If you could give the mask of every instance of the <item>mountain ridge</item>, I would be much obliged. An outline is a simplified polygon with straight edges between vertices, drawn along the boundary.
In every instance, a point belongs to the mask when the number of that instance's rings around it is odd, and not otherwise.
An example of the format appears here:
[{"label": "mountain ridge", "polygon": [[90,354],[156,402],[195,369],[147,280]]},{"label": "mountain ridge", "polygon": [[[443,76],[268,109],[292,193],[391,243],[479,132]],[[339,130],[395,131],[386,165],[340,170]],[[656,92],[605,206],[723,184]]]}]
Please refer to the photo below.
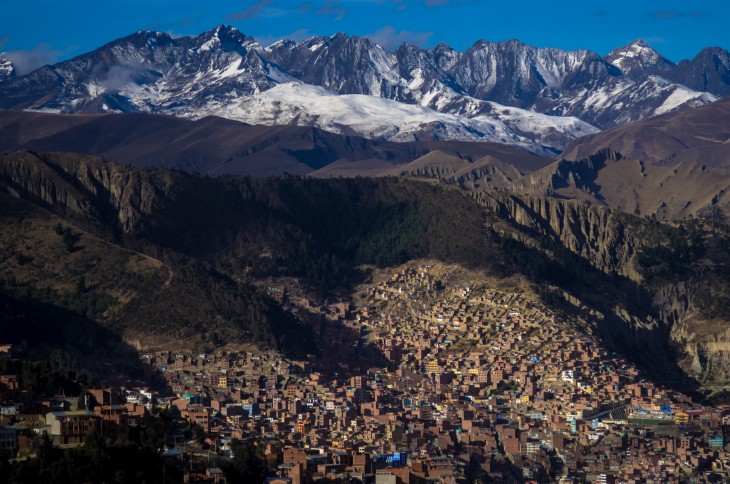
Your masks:
[{"label": "mountain ridge", "polygon": [[714,221],[726,219],[730,214],[730,99],[722,99],[709,105],[668,113],[587,136],[569,145],[556,162],[526,175],[509,186],[513,192],[541,196],[582,199],[631,213],[673,220],[697,217]]},{"label": "mountain ridge", "polygon": [[[11,206],[10,196],[51,211],[85,232],[80,240],[91,245],[88,232],[142,253],[153,255],[175,271],[174,285],[165,293],[164,275],[151,280],[157,291],[138,291],[117,330],[139,342],[218,332],[235,343],[253,342],[269,347],[297,346],[303,333],[273,303],[248,285],[250,279],[283,275],[330,286],[344,283],[350,275],[344,269],[370,264],[388,268],[410,259],[427,257],[477,268],[497,277],[525,274],[550,306],[560,301],[562,310],[592,315],[598,332],[612,346],[631,355],[663,378],[692,378],[710,384],[727,382],[730,366],[724,354],[730,337],[701,331],[709,318],[724,318],[730,299],[730,280],[725,269],[727,230],[696,219],[668,224],[580,201],[511,193],[505,190],[461,191],[445,185],[393,177],[317,180],[295,177],[262,178],[202,177],[175,171],[122,166],[83,155],[18,152],[0,156],[0,205]],[[5,262],[25,275],[28,257],[34,262],[29,268],[44,267],[30,245],[12,246]],[[88,257],[83,246],[64,250],[60,235],[49,235],[52,244],[62,253]],[[189,294],[207,304],[186,315]],[[21,291],[24,280],[10,278],[3,290]],[[24,236],[21,217],[10,215],[16,236]],[[47,298],[48,291],[36,286],[30,294]],[[91,289],[103,289],[96,277],[88,279]],[[430,169],[428,159],[410,167]],[[703,358],[717,358],[717,365],[703,365]],[[153,313],[156,325],[143,324]],[[680,370],[672,375],[661,373],[666,369]],[[44,223],[52,234],[53,220]]]},{"label": "mountain ridge", "polygon": [[165,167],[212,175],[242,175],[267,176],[284,174],[305,175],[340,160],[351,162],[378,160],[385,166],[392,167],[407,163],[436,149],[469,160],[475,160],[489,154],[518,165],[526,172],[547,165],[549,161],[508,145],[487,142],[473,143],[454,141],[426,141],[398,143],[365,139],[357,136],[335,134],[312,127],[284,126],[255,126],[224,118],[208,117],[194,121],[166,115],[146,113],[66,115],[13,111],[0,111],[0,150],[65,151],[102,156],[112,161],[150,167]]},{"label": "mountain ridge", "polygon": [[[315,36],[299,43],[283,41],[265,47],[231,26],[219,26],[198,36],[175,38],[159,32],[142,31],[110,42],[87,54],[21,76],[0,80],[0,108],[46,110],[68,113],[123,112],[156,112],[197,119],[209,115],[236,115],[233,105],[263,96],[273,88],[296,82],[325,89],[334,95],[370,96],[430,110],[439,125],[448,124],[448,137],[466,136],[440,115],[458,116],[459,123],[489,122],[510,135],[494,137],[479,128],[474,135],[489,141],[529,143],[531,151],[540,154],[556,153],[577,136],[676,109],[706,104],[726,94],[730,81],[724,60],[730,56],[726,51],[713,50],[677,65],[672,72],[632,68],[630,76],[594,52],[532,47],[516,40],[498,43],[479,41],[463,53],[443,44],[427,50],[405,43],[392,53],[366,38],[340,34],[329,37]],[[269,124],[312,124],[317,112],[298,116],[297,100],[307,99],[306,91],[292,101],[277,99],[278,108],[260,113],[269,117]],[[385,139],[402,131],[362,128],[363,116],[347,122],[347,128],[362,136]],[[428,119],[420,124],[421,132],[432,132],[435,124]],[[329,130],[342,129],[341,124],[319,124]],[[372,108],[369,104],[360,104],[362,112]],[[551,132],[547,138],[541,134],[547,126]],[[706,81],[699,87],[699,76]],[[400,125],[407,121],[393,118]],[[574,119],[567,123],[560,118]]]}]

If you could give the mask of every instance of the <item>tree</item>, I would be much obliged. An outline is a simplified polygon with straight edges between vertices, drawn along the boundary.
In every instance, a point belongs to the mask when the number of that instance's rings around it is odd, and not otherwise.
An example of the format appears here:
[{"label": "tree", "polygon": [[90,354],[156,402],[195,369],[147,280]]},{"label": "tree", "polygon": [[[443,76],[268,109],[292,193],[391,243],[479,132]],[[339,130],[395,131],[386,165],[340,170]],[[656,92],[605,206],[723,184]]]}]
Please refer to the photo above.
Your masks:
[{"label": "tree", "polygon": [[72,232],[70,228],[66,228],[63,232],[62,240],[65,247],[68,252],[72,252],[76,250],[75,244],[79,240],[80,236]]},{"label": "tree", "polygon": [[202,445],[205,441],[206,434],[204,430],[201,426],[198,425],[194,425],[192,429],[193,434],[194,438],[197,443]]},{"label": "tree", "polygon": [[107,452],[107,445],[105,440],[101,433],[96,428],[91,428],[84,438],[84,444],[83,448],[88,455],[93,458],[97,458]]},{"label": "tree", "polygon": [[267,477],[267,466],[261,448],[249,443],[245,444],[234,438],[231,443],[231,449],[233,453],[232,466],[231,472],[232,482],[241,482],[252,483],[261,482]]},{"label": "tree", "polygon": [[86,278],[83,274],[78,280],[76,286],[76,292],[79,294],[83,294],[87,292]]},{"label": "tree", "polygon": [[[120,404],[123,404],[127,402],[126,392],[120,388],[118,387],[113,387],[111,391],[112,395],[112,401],[115,401]],[[148,402],[142,402],[146,404]],[[148,397],[143,397],[146,398]]]}]

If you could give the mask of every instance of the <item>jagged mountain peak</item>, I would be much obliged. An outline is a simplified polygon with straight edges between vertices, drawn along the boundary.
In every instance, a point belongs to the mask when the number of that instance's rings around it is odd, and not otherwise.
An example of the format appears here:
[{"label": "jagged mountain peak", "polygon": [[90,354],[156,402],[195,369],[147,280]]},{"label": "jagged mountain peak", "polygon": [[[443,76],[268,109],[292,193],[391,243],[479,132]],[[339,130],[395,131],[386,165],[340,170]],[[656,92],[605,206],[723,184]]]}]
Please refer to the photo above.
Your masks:
[{"label": "jagged mountain peak", "polygon": [[244,41],[252,39],[252,37],[247,36],[237,28],[226,24],[221,24],[196,36],[198,38],[216,38],[238,40]]},{"label": "jagged mountain peak", "polygon": [[225,25],[220,25],[215,28],[201,34],[194,39],[195,44],[199,44],[201,50],[210,50],[215,48],[219,48],[226,52],[235,51],[245,55],[245,49],[262,50],[260,45],[254,38],[244,34],[234,27]]},{"label": "jagged mountain peak", "polygon": [[102,51],[121,46],[131,46],[137,49],[145,49],[150,50],[162,46],[173,44],[175,40],[167,33],[154,31],[141,30],[132,34],[112,41],[98,48],[97,51]]},{"label": "jagged mountain peak", "polygon": [[296,42],[290,39],[281,39],[265,47],[266,52],[270,52],[276,49],[290,49],[296,46],[297,44]]},{"label": "jagged mountain peak", "polygon": [[520,47],[527,46],[527,44],[523,42],[516,38],[512,38],[505,41],[499,43],[513,48],[516,47]]},{"label": "jagged mountain peak", "polygon": [[702,49],[692,60],[682,60],[673,71],[667,73],[667,78],[696,90],[707,91],[718,96],[730,96],[730,52],[720,47],[709,47]]},{"label": "jagged mountain peak", "polygon": [[642,39],[636,39],[626,46],[620,47],[610,52],[605,58],[609,63],[620,69],[622,73],[637,78],[647,75],[669,71],[676,66],[673,62],[667,59],[660,54]]},{"label": "jagged mountain peak", "polygon": [[436,53],[440,52],[454,52],[457,50],[455,49],[449,45],[443,42],[439,42],[437,45],[427,51]]},{"label": "jagged mountain peak", "polygon": [[346,34],[339,32],[329,38],[330,42],[329,45],[335,46],[339,44],[363,46],[365,48],[385,51],[384,48],[367,37],[354,36],[349,36]]},{"label": "jagged mountain peak", "polygon": [[706,59],[716,59],[723,64],[726,68],[730,67],[730,52],[722,47],[716,46],[708,47],[701,50],[693,59],[693,61],[700,61]]},{"label": "jagged mountain peak", "polygon": [[435,63],[443,70],[446,72],[450,71],[454,65],[463,54],[450,46],[442,42],[427,51],[433,58]]},{"label": "jagged mountain peak", "polygon": [[482,49],[486,47],[491,46],[493,43],[489,41],[482,39],[478,39],[480,40],[475,41],[473,45],[466,50],[466,52]]},{"label": "jagged mountain peak", "polygon": [[628,45],[643,48],[652,48],[642,39],[639,38],[634,40]]},{"label": "jagged mountain peak", "polygon": [[230,25],[223,24],[219,24],[219,25],[213,28],[210,32],[214,32],[216,34],[221,34],[225,35],[227,34],[231,34],[235,35],[240,33],[239,29]]},{"label": "jagged mountain peak", "polygon": [[168,33],[152,30],[139,30],[139,31],[111,42],[112,43],[119,41],[134,39],[164,39],[171,39],[171,37]]},{"label": "jagged mountain peak", "polygon": [[[328,115],[327,111],[301,104],[295,95],[310,95],[312,91],[279,89],[264,97],[261,93],[293,81],[325,89],[333,95],[367,95],[428,109],[459,118],[448,120],[461,127],[492,120],[515,134],[502,137],[537,142],[540,149],[559,150],[569,140],[596,127],[604,128],[685,106],[705,103],[715,98],[702,91],[730,90],[725,60],[727,51],[709,50],[681,69],[660,70],[662,58],[640,40],[613,53],[639,63],[630,76],[592,51],[534,47],[517,39],[498,42],[479,41],[462,53],[443,42],[428,50],[405,42],[393,53],[368,38],[339,33],[329,36],[314,36],[300,42],[281,40],[265,47],[233,26],[221,25],[195,36],[174,38],[165,33],[140,31],[75,58],[15,79],[4,79],[0,88],[0,109],[38,109],[64,112],[133,111],[168,113],[191,118],[231,111],[230,107],[246,101],[248,106],[264,104],[275,110],[276,118],[262,117],[257,122],[284,122],[284,110],[276,108],[274,101],[296,107],[302,116],[286,122],[322,125],[325,129],[351,130],[362,134],[374,102],[363,103],[361,98],[342,99],[343,103],[359,101],[351,106],[357,116],[345,118],[352,125],[330,127],[331,117],[312,119],[312,112]],[[335,102],[322,94],[319,104]],[[570,117],[580,118],[585,127]]]}]

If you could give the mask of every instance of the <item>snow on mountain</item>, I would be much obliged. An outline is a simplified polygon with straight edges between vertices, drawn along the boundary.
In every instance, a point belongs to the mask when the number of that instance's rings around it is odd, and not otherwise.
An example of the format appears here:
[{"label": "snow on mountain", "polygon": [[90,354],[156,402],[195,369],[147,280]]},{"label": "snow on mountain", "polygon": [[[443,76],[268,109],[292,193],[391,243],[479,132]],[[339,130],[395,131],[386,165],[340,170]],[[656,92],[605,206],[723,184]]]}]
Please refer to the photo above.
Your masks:
[{"label": "snow on mountain", "polygon": [[15,74],[15,69],[11,61],[6,58],[0,53],[0,80],[1,80],[13,77]]},{"label": "snow on mountain", "polygon": [[619,78],[596,87],[564,97],[550,113],[562,116],[573,116],[583,119],[590,118],[599,126],[605,126],[613,123],[620,125],[657,115],[673,110],[688,107],[695,107],[715,101],[718,97],[705,92],[698,92],[658,76],[649,76],[637,83],[629,78]]},{"label": "snow on mountain", "polygon": [[[246,36],[235,28],[222,26],[193,38],[187,36],[176,40],[164,33],[141,31],[105,45],[94,51],[55,65],[42,68],[15,80],[22,89],[20,93],[11,88],[0,96],[0,107],[51,110],[67,113],[108,111],[135,112],[158,112],[189,115],[199,106],[217,102],[224,105],[239,97],[256,93],[292,78],[263,57],[264,49],[251,37]],[[28,93],[53,93],[54,97],[45,95],[29,99]]]},{"label": "snow on mountain", "polygon": [[[583,136],[599,132],[599,129],[575,117],[567,116],[552,116],[512,107],[503,106],[496,103],[489,103],[492,108],[489,118],[501,121],[512,131],[534,141],[544,148],[557,152],[561,151],[568,141]],[[485,116],[481,115],[471,119],[482,120]]]},{"label": "snow on mountain", "polygon": [[587,50],[570,51],[533,47],[515,40],[496,43],[480,41],[463,53],[443,44],[427,50],[405,43],[392,53],[368,39],[340,34],[327,37],[314,36],[302,42],[283,40],[263,48],[256,40],[231,27],[221,26],[195,37],[172,38],[164,33],[140,31],[65,62],[43,67],[25,76],[5,79],[0,85],[0,109],[30,109],[71,113],[115,111],[126,112],[154,112],[196,118],[215,113],[257,123],[278,124],[310,124],[327,129],[389,139],[480,139],[520,145],[536,152],[559,151],[575,137],[670,110],[712,102],[716,95],[684,87],[701,83],[720,95],[730,91],[730,56],[720,48],[706,49],[694,59],[675,66],[639,40],[602,58]]},{"label": "snow on mountain", "polygon": [[682,108],[687,107],[696,107],[713,102],[720,98],[708,93],[698,92],[677,84],[669,84],[670,88],[668,94],[664,100],[663,104],[653,111],[654,115],[662,114]]},{"label": "snow on mountain", "polygon": [[293,79],[261,56],[264,50],[253,38],[244,35],[234,28],[219,27],[198,37],[175,43],[173,54],[170,59],[166,56],[160,60],[158,77],[152,82],[137,82],[133,78],[118,86],[118,94],[126,98],[136,110],[147,112],[161,112],[186,116],[195,115],[197,109],[210,109],[212,105],[223,106],[238,98],[268,89],[281,82],[286,82]]},{"label": "snow on mountain", "polygon": [[[549,144],[550,136],[560,135],[565,131],[570,132],[571,139],[581,135],[594,133],[598,130],[574,118],[558,118],[500,106],[497,112],[498,118],[480,116],[472,119],[452,114],[442,113],[420,106],[407,104],[367,95],[338,95],[321,87],[295,82],[289,82],[248,97],[228,106],[205,111],[202,115],[215,115],[254,124],[314,126],[331,132],[357,135],[373,139],[384,139],[392,141],[438,140],[487,141],[517,145],[539,155],[553,155],[557,150]],[[547,143],[535,142],[531,136],[540,133]]]},{"label": "snow on mountain", "polygon": [[489,141],[512,144],[543,153],[544,149],[508,128],[504,123],[490,118],[470,119],[450,114],[440,113],[431,109],[367,95],[338,95],[321,87],[295,82],[278,85],[268,90],[243,99],[239,102],[207,113],[255,124],[274,125],[291,124],[318,127],[335,133],[354,134],[370,138],[397,141],[435,140],[446,139],[469,141]]},{"label": "snow on mountain", "polygon": [[340,94],[364,94],[393,99],[398,97],[396,93],[406,85],[398,74],[396,56],[368,39],[338,33],[330,37],[312,37],[298,44],[280,44],[272,47],[269,53],[269,59],[301,81],[310,84],[321,86]]},{"label": "snow on mountain", "polygon": [[533,103],[541,90],[562,88],[566,82],[584,63],[596,62],[601,63],[601,58],[589,51],[565,51],[550,48],[544,49],[532,47],[515,40],[496,43],[479,41],[462,55],[451,70],[454,79],[472,96],[505,104],[526,107]]},{"label": "snow on mountain", "polygon": [[419,100],[421,105],[439,112],[452,114],[476,120],[497,120],[503,123],[512,131],[531,140],[543,148],[559,152],[569,142],[578,137],[598,132],[599,129],[573,116],[553,116],[514,107],[505,106],[494,102],[477,99],[467,95],[455,92],[452,88],[437,82],[432,82],[430,89],[424,92]]},{"label": "snow on mountain", "polygon": [[622,73],[636,78],[640,78],[647,74],[666,72],[677,66],[674,63],[662,56],[642,40],[637,39],[629,45],[615,49],[606,56],[605,60],[620,69]]},{"label": "snow on mountain", "polygon": [[[614,60],[627,68],[630,58],[636,79],[624,75],[618,67],[589,50],[567,51],[548,48],[536,48],[514,40],[496,43],[480,41],[463,54],[443,44],[427,51],[405,43],[392,55],[368,40],[339,34],[332,37],[313,37],[301,43],[278,43],[272,50],[271,59],[298,79],[308,83],[321,86],[340,94],[370,94],[411,104],[419,104],[442,112],[470,117],[491,115],[493,108],[486,101],[559,116],[576,116],[590,124],[604,128],[620,124],[625,119],[639,119],[652,114],[664,104],[668,95],[663,88],[654,90],[656,97],[651,97],[651,89],[641,89],[649,98],[622,99],[619,111],[610,101],[617,94],[646,79],[647,75],[641,75],[640,67],[649,73],[673,66],[640,40],[625,48],[614,51]],[[693,97],[699,102],[705,102],[711,95]],[[557,145],[565,145],[557,136],[552,142]],[[641,104],[640,108],[633,109],[633,102]]]}]

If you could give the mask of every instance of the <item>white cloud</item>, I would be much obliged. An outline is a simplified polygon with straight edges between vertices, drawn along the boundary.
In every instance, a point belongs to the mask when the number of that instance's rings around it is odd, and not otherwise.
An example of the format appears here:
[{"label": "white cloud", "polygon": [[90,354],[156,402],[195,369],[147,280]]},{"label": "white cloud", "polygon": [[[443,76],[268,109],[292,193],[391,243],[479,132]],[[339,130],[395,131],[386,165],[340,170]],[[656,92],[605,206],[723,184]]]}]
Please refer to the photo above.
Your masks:
[{"label": "white cloud", "polygon": [[3,55],[12,62],[18,74],[23,75],[45,65],[56,63],[63,52],[56,49],[46,44],[40,44],[31,50],[23,50],[9,51]]}]

